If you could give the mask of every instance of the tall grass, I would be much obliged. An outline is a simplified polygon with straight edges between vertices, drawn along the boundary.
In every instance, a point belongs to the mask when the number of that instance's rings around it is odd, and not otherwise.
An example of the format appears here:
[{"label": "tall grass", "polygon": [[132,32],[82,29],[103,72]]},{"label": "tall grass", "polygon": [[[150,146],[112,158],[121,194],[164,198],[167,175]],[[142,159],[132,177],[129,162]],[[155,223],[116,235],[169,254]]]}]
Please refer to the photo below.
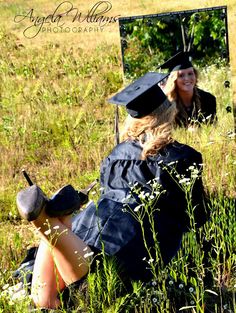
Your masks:
[{"label": "tall grass", "polygon": [[[20,221],[15,204],[16,193],[26,185],[21,174],[21,169],[25,168],[30,174],[33,180],[49,195],[64,184],[70,183],[76,187],[83,187],[99,176],[100,161],[107,155],[114,145],[114,108],[104,100],[122,86],[121,60],[118,45],[104,42],[91,51],[61,43],[45,43],[42,47],[21,45],[14,34],[5,29],[0,29],[1,47],[0,70],[0,148],[0,242],[1,246],[0,289],[13,284],[12,271],[17,267],[24,256],[26,248],[36,244],[38,239],[28,225]],[[226,306],[232,312],[236,312],[235,287],[236,282],[235,267],[236,226],[235,215],[235,154],[236,150],[234,133],[233,114],[226,112],[226,107],[233,102],[231,91],[223,86],[225,79],[230,80],[230,70],[226,67],[208,67],[201,70],[199,86],[217,95],[217,107],[218,123],[213,126],[204,126],[190,133],[180,128],[174,132],[175,138],[181,142],[191,145],[203,154],[204,162],[204,183],[211,199],[212,218],[200,232],[200,242],[197,244],[193,232],[185,235],[182,248],[163,274],[163,282],[151,282],[149,286],[134,282],[130,292],[125,292],[114,263],[107,261],[103,270],[89,275],[89,295],[78,294],[76,298],[77,307],[72,312],[176,312],[179,304],[176,299],[180,299],[186,308],[192,305],[192,309],[182,308],[182,312],[207,312],[207,304],[210,312],[226,312]],[[10,296],[0,294],[0,312],[28,312],[29,299],[14,303]],[[213,278],[213,284],[208,286],[202,281],[206,275]],[[204,256],[203,244],[210,243],[209,252]],[[121,110],[121,121],[125,116],[125,112]],[[98,192],[90,197],[97,199]],[[195,292],[189,292],[190,287]]]},{"label": "tall grass", "polygon": [[[99,162],[108,152],[114,140],[113,135],[113,107],[106,104],[105,99],[121,85],[122,77],[120,72],[117,48],[112,46],[105,50],[103,46],[98,47],[96,51],[88,55],[83,51],[69,48],[62,51],[62,47],[56,47],[48,44],[43,50],[19,48],[14,44],[15,37],[2,32],[3,44],[0,70],[2,78],[1,107],[1,169],[1,185],[7,187],[9,195],[23,184],[20,174],[20,169],[25,166],[32,175],[34,180],[38,180],[49,192],[66,182],[67,176],[76,185],[82,187],[92,179],[98,176]],[[14,212],[13,203],[8,203],[9,199],[4,198],[2,207],[7,206],[9,210]]]}]

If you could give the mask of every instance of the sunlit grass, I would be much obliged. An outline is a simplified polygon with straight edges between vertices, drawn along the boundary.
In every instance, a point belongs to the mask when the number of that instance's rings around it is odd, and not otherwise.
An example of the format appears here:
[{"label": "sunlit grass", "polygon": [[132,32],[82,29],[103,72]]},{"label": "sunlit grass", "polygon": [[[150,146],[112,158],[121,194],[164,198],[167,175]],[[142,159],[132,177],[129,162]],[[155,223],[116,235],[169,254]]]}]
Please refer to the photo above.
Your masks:
[{"label": "sunlit grass", "polygon": [[[25,254],[25,249],[37,243],[37,238],[28,226],[20,221],[15,204],[16,193],[26,185],[20,171],[24,167],[49,196],[63,185],[69,183],[76,187],[84,187],[99,176],[100,161],[107,155],[114,145],[114,107],[105,102],[108,97],[122,86],[121,59],[120,55],[118,25],[111,25],[105,30],[105,34],[96,33],[75,35],[70,33],[66,38],[60,35],[45,34],[34,40],[25,40],[20,27],[9,23],[9,18],[24,8],[32,7],[31,1],[8,1],[1,5],[4,28],[0,30],[1,44],[0,75],[0,152],[0,242],[1,246],[0,259],[0,290],[8,284],[12,286],[12,271],[18,267]],[[199,263],[197,274],[201,279],[208,270],[214,275],[214,292],[218,294],[217,303],[213,303],[214,313],[223,312],[224,306],[228,305],[233,313],[236,309],[235,290],[236,279],[235,270],[235,186],[236,148],[235,144],[233,114],[226,112],[226,107],[232,104],[232,91],[223,86],[225,79],[230,80],[230,70],[211,67],[201,70],[199,86],[217,95],[217,108],[218,122],[213,126],[204,126],[192,132],[179,129],[174,132],[175,138],[181,142],[191,145],[203,154],[204,168],[204,183],[211,199],[212,220],[202,229],[202,237],[212,241],[213,253],[209,257],[209,269]],[[107,272],[101,276],[97,273],[90,276],[90,300],[78,294],[78,308],[85,312],[150,312],[153,298],[161,299],[162,309],[156,312],[171,312],[171,304],[168,298],[165,283],[157,286],[144,286],[134,283],[132,292],[124,293],[113,263],[104,268]],[[200,305],[204,301],[203,296],[214,299],[214,294],[206,290],[206,286],[189,273],[195,269],[188,261],[187,256],[194,253],[193,262],[199,262],[201,256],[194,252],[197,248],[192,233],[184,237],[183,247],[168,268],[165,275],[171,274],[171,278],[177,287],[175,291],[179,297],[185,296],[189,299],[187,288],[194,286],[199,305],[193,312],[204,312]],[[156,1],[140,1],[133,3],[114,2],[112,13],[126,15],[140,14],[207,6],[225,5],[216,1],[197,1],[180,4],[176,1],[165,1],[165,8],[156,8]],[[28,312],[28,300],[15,304],[10,299],[0,298],[0,312]],[[48,12],[55,6],[45,0],[34,6],[40,12]],[[232,31],[234,21],[230,12],[229,20],[231,51],[235,46]],[[90,2],[81,2],[80,10],[86,10]],[[229,9],[233,7],[233,1],[228,1]],[[98,192],[90,197],[96,199],[98,195]],[[121,120],[126,116],[122,109]],[[98,289],[100,303],[96,298]],[[234,55],[230,63],[234,65]],[[179,284],[183,284],[183,289],[179,288]],[[191,299],[185,306],[191,305]]]}]

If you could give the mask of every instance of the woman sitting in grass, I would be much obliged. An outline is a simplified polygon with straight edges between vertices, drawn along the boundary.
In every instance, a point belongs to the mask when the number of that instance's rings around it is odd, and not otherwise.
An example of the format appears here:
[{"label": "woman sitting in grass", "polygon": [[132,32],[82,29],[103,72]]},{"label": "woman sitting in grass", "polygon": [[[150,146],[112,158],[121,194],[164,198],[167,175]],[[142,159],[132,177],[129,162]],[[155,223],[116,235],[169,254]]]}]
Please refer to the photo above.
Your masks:
[{"label": "woman sitting in grass", "polygon": [[[180,246],[183,233],[191,229],[204,224],[208,218],[205,205],[205,196],[201,177],[202,159],[201,154],[189,146],[179,143],[172,138],[171,133],[177,110],[175,104],[171,104],[158,86],[158,78],[152,73],[148,73],[112,98],[111,102],[124,104],[129,114],[123,132],[123,142],[117,145],[101,165],[101,175],[100,180],[102,191],[98,204],[91,202],[85,209],[71,219],[71,210],[59,208],[51,213],[48,204],[53,200],[48,200],[38,186],[34,185],[20,192],[17,196],[18,209],[22,217],[30,221],[40,233],[41,239],[34,266],[31,292],[35,306],[43,308],[58,308],[61,304],[59,294],[65,287],[82,280],[89,273],[91,261],[102,253],[115,259],[120,270],[121,276],[127,281],[136,280],[149,281],[158,269],[159,264],[167,264],[176,254]],[[195,223],[191,223],[189,208],[194,212]],[[186,199],[187,190],[192,194]],[[138,214],[145,211],[149,214]],[[155,253],[158,245],[159,253]]]}]

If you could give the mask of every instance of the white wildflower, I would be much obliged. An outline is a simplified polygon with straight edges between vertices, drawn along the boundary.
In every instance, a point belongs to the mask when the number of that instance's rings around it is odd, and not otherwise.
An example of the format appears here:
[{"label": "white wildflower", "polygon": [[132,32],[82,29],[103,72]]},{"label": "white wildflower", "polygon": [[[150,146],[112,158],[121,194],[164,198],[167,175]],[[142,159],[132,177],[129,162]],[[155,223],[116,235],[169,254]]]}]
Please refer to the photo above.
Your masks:
[{"label": "white wildflower", "polygon": [[189,184],[190,183],[190,179],[188,178],[183,178],[179,180],[179,183],[182,184]]},{"label": "white wildflower", "polygon": [[189,291],[191,294],[194,290],[194,288],[192,287],[191,288],[190,286]]},{"label": "white wildflower", "polygon": [[179,284],[179,288],[182,289],[184,288],[184,285],[183,284]]},{"label": "white wildflower", "polygon": [[8,289],[10,286],[9,284],[5,284],[2,288],[4,290]]},{"label": "white wildflower", "polygon": [[28,295],[27,294],[25,289],[22,289],[20,290],[12,295],[12,296],[11,300],[13,301],[17,300],[21,300],[26,299],[24,298]]},{"label": "white wildflower", "polygon": [[95,253],[93,252],[89,252],[85,254],[84,253],[84,258],[87,258],[93,255]]},{"label": "white wildflower", "polygon": [[145,191],[141,191],[141,193],[137,196],[142,200],[144,200],[146,196],[144,192]]},{"label": "white wildflower", "polygon": [[57,225],[52,228],[56,230],[60,228],[59,225]]},{"label": "white wildflower", "polygon": [[199,170],[195,168],[191,173],[191,174],[196,175],[200,174],[199,173]]},{"label": "white wildflower", "polygon": [[158,187],[158,183],[156,182],[155,181],[152,185],[153,188],[157,188]]},{"label": "white wildflower", "polygon": [[138,186],[139,185],[138,182],[136,182],[129,188],[132,190],[136,190],[136,189]]},{"label": "white wildflower", "polygon": [[48,230],[43,233],[46,235],[46,236],[50,234],[51,234],[51,229],[48,229]]},{"label": "white wildflower", "polygon": [[138,212],[143,205],[141,205],[143,204],[139,205],[134,208],[134,212]]},{"label": "white wildflower", "polygon": [[167,164],[170,166],[173,165],[177,162],[175,161],[173,161]]},{"label": "white wildflower", "polygon": [[122,203],[127,203],[130,198],[131,200],[132,195],[130,194],[129,193],[126,197],[121,200]]},{"label": "white wildflower", "polygon": [[22,282],[19,283],[10,287],[9,289],[9,293],[11,293],[12,294],[21,290],[25,287],[24,286]]}]

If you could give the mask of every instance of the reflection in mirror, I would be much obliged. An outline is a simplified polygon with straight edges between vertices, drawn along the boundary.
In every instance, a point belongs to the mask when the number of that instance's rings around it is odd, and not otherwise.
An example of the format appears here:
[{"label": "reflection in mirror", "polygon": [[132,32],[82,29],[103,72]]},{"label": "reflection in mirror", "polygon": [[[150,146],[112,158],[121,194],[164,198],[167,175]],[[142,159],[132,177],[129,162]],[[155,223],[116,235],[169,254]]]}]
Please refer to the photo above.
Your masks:
[{"label": "reflection in mirror", "polygon": [[190,51],[195,64],[201,66],[207,64],[219,63],[223,61],[227,63],[229,60],[227,20],[227,7],[218,7],[158,14],[128,17],[119,19],[123,67],[125,77],[139,77],[148,71],[156,70],[161,64],[180,51]]},{"label": "reflection in mirror", "polygon": [[[157,71],[163,73],[163,69],[160,66],[173,56],[181,52],[189,52],[194,66],[200,73],[197,83],[198,87],[212,93],[217,98],[217,116],[220,116],[220,109],[223,114],[232,112],[232,106],[230,86],[229,51],[227,20],[227,7],[225,6],[207,8],[166,13],[138,16],[120,18],[119,22],[124,79],[130,82],[151,71]],[[165,69],[164,73],[170,73],[170,69]]]}]

